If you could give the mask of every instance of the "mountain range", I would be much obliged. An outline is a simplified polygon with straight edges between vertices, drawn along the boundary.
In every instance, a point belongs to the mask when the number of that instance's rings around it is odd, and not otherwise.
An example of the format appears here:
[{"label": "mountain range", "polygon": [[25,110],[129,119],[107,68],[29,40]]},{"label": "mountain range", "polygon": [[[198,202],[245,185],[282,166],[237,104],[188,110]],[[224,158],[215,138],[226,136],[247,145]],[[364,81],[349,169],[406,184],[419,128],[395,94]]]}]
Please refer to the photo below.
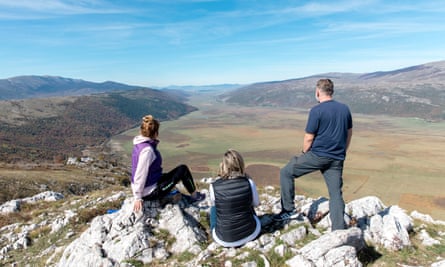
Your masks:
[{"label": "mountain range", "polygon": [[317,80],[321,78],[329,78],[334,81],[335,89],[334,98],[349,105],[353,113],[376,114],[405,117],[416,117],[432,121],[440,121],[445,119],[445,61],[439,61],[390,71],[381,71],[361,74],[353,73],[331,73],[319,74],[303,78],[251,84],[220,95],[220,99],[226,103],[250,106],[263,106],[309,108],[315,104],[314,93]]},{"label": "mountain range", "polygon": [[[251,106],[262,106],[302,108],[307,109],[314,105],[314,90],[317,80],[321,78],[331,78],[335,85],[334,98],[349,105],[353,113],[372,114],[406,117],[416,117],[431,121],[441,121],[445,119],[445,60],[388,71],[379,71],[368,73],[346,73],[332,72],[294,79],[256,83],[247,85],[229,84],[198,86],[169,86],[161,90],[180,101],[186,101],[188,94],[207,93],[219,94],[218,99],[227,103]],[[53,76],[19,76],[6,79],[0,79],[0,100],[32,98],[41,98],[53,96],[76,96],[115,91],[122,91],[139,89],[145,87],[124,84],[110,81],[98,83],[75,79]]]},{"label": "mountain range", "polygon": [[403,117],[416,117],[431,121],[443,121],[445,117],[445,60],[390,71],[381,71],[361,74],[353,73],[326,73],[295,79],[250,84],[245,86],[233,84],[205,86],[174,86],[160,90],[108,81],[100,83],[54,76],[21,76],[0,80],[0,110],[3,115],[0,119],[0,160],[8,162],[62,158],[80,153],[86,146],[99,144],[115,134],[135,126],[143,115],[152,114],[162,120],[174,119],[197,109],[185,103],[189,94],[219,94],[218,99],[229,104],[249,106],[267,106],[283,108],[310,108],[315,104],[314,90],[317,80],[321,78],[331,78],[335,85],[334,98],[349,105],[353,113],[376,114]]},{"label": "mountain range", "polygon": [[6,79],[0,79],[0,100],[33,98],[39,98],[57,96],[64,96],[83,95],[113,91],[122,90],[129,90],[141,88],[141,86],[133,86],[110,81],[99,83],[91,82],[78,79],[67,78],[55,76],[41,76],[29,75],[27,76],[19,76]]}]

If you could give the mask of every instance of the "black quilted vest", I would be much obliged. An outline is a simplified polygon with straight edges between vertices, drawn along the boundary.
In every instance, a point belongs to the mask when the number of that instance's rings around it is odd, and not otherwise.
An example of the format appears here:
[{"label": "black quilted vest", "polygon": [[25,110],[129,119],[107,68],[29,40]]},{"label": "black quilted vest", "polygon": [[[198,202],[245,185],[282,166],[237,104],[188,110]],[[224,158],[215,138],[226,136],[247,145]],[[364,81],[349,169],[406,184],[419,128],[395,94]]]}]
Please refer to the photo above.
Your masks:
[{"label": "black quilted vest", "polygon": [[254,232],[256,226],[256,222],[254,218],[254,210],[252,206],[252,193],[249,181],[246,177],[239,177],[232,179],[219,179],[213,183],[214,194],[215,198],[216,218],[216,235],[222,240],[226,242],[234,242],[246,237]]}]

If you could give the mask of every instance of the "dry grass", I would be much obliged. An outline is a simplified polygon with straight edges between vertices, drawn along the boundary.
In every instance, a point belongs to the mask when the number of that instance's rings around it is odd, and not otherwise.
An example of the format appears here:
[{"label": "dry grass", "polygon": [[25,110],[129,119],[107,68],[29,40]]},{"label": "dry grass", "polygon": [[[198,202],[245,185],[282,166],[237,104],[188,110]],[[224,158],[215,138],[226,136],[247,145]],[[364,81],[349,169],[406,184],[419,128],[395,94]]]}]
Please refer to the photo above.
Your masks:
[{"label": "dry grass", "polygon": [[37,118],[46,118],[55,117],[63,112],[68,104],[74,102],[77,97],[68,96],[64,97],[38,98],[17,100],[11,101],[0,101],[0,114],[8,114],[8,116],[0,116],[0,122],[3,122],[14,125],[20,125],[24,123],[24,119],[28,117]]},{"label": "dry grass", "polygon": [[120,183],[118,175],[115,178],[116,181],[110,181],[104,178],[100,172],[94,173],[90,171],[73,167],[63,167],[63,169],[49,169],[45,168],[23,169],[0,168],[0,203],[13,199],[18,199],[28,197],[39,193],[43,191],[52,191],[59,192],[65,195],[76,194],[80,195],[91,191],[108,187],[114,183]]}]

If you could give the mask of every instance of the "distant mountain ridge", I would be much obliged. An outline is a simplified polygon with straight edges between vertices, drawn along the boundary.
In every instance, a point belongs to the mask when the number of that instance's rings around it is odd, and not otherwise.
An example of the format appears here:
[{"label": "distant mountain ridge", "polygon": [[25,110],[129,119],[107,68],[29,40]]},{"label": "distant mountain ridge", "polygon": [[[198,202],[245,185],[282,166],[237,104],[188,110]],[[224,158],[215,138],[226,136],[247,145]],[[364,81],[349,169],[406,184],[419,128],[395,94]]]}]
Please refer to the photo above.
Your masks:
[{"label": "distant mountain ridge", "polygon": [[353,112],[368,114],[383,114],[392,116],[415,117],[436,121],[445,119],[445,61],[439,61],[390,71],[381,71],[363,74],[351,73],[331,73],[319,74],[303,78],[252,84],[221,95],[218,97],[227,103],[254,106],[292,107],[309,108],[315,104],[314,91],[317,80],[321,78],[331,78],[335,85],[335,91],[334,98],[349,105]]},{"label": "distant mountain ridge", "polygon": [[135,86],[109,81],[99,83],[87,81],[79,79],[75,79],[56,76],[40,76],[30,75],[28,76],[19,76],[6,79],[0,79],[0,100],[34,98],[38,98],[56,96],[74,96],[122,90],[132,90],[142,88],[141,86]]},{"label": "distant mountain ridge", "polygon": [[244,86],[246,85],[238,84],[218,84],[214,85],[210,85],[194,86],[188,85],[190,86],[179,86],[173,85],[162,88],[162,90],[177,90],[189,92],[223,92],[233,90]]}]

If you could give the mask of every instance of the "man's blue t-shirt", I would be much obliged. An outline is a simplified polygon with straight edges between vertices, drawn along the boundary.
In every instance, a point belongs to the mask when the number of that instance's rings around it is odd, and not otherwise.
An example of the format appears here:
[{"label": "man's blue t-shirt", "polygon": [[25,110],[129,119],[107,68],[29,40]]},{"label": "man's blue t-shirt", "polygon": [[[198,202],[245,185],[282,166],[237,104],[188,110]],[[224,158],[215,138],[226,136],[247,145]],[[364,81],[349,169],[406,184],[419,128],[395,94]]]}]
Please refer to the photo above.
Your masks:
[{"label": "man's blue t-shirt", "polygon": [[344,160],[346,155],[346,145],[348,133],[348,130],[352,128],[352,117],[348,106],[333,100],[329,100],[321,103],[313,107],[310,111],[307,125],[305,130],[307,133],[314,134],[314,139],[310,150],[319,157],[327,157],[340,160]]}]

